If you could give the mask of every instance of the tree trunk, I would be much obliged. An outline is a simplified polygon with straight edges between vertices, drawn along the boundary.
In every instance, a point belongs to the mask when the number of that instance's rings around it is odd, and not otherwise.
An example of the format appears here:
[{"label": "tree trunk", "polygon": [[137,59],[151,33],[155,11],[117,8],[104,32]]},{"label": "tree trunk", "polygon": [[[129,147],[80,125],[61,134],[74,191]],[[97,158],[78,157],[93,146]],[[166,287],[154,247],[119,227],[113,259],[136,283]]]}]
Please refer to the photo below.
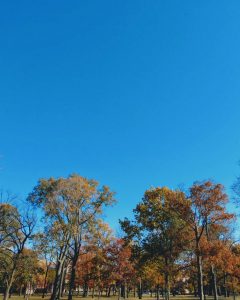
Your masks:
[{"label": "tree trunk", "polygon": [[124,282],[124,299],[128,298],[127,297],[127,284],[125,280]]},{"label": "tree trunk", "polygon": [[71,278],[70,276],[69,289],[68,300],[72,300],[73,298],[73,294],[75,282],[76,271],[76,267],[78,256],[78,254],[76,253],[73,258],[72,261]]},{"label": "tree trunk", "polygon": [[222,290],[221,286],[218,286],[218,296],[222,296]]},{"label": "tree trunk", "polygon": [[203,283],[203,279],[202,262],[202,258],[199,254],[198,252],[197,255],[197,261],[198,277],[198,293],[200,300],[203,300],[204,298]]},{"label": "tree trunk", "polygon": [[228,297],[228,293],[226,285],[227,275],[228,274],[224,273],[224,296],[227,297]]},{"label": "tree trunk", "polygon": [[125,287],[122,283],[121,288],[121,298],[124,298],[124,289]]},{"label": "tree trunk", "polygon": [[19,290],[19,296],[22,296],[22,283]]},{"label": "tree trunk", "polygon": [[234,289],[233,292],[233,300],[236,300],[236,294]]},{"label": "tree trunk", "polygon": [[168,300],[170,299],[170,287],[169,276],[168,272],[166,272],[164,277],[165,283],[165,299]]},{"label": "tree trunk", "polygon": [[213,265],[211,265],[211,270],[212,278],[213,288],[214,300],[218,300],[218,295],[217,286],[216,273]]},{"label": "tree trunk", "polygon": [[88,295],[88,291],[89,287],[88,289],[88,283],[87,279],[84,280],[83,293],[83,297],[87,297]]},{"label": "tree trunk", "polygon": [[139,285],[138,294],[138,298],[141,299],[142,299],[142,281],[140,277],[139,281]]},{"label": "tree trunk", "polygon": [[61,280],[64,264],[64,260],[66,259],[61,259],[63,260],[58,260],[57,266],[56,269],[56,273],[53,287],[53,291],[50,300],[58,300],[60,296],[60,292]]},{"label": "tree trunk", "polygon": [[111,284],[108,288],[107,298],[108,297],[110,297],[111,291]]},{"label": "tree trunk", "polygon": [[93,285],[92,294],[92,298],[94,298],[95,290],[95,282]]},{"label": "tree trunk", "polygon": [[8,300],[9,298],[10,292],[12,285],[14,277],[15,271],[16,271],[16,267],[17,263],[15,261],[13,267],[13,269],[12,270],[8,281],[7,284],[4,294],[3,300]]},{"label": "tree trunk", "polygon": [[160,298],[159,291],[159,285],[157,285],[156,290],[156,296],[157,300],[161,299]]},{"label": "tree trunk", "polygon": [[43,299],[45,297],[46,289],[47,277],[48,275],[49,267],[47,264],[47,267],[44,280],[44,285],[42,297]]},{"label": "tree trunk", "polygon": [[195,282],[195,280],[193,280],[194,296],[195,297],[197,297],[197,290]]},{"label": "tree trunk", "polygon": [[122,299],[121,298],[121,291],[122,293],[121,289],[121,285],[120,283],[118,290],[118,300]]},{"label": "tree trunk", "polygon": [[98,300],[100,299],[100,297],[101,291],[99,287],[98,288]]},{"label": "tree trunk", "polygon": [[61,277],[59,292],[60,292],[59,298],[63,297],[65,285],[65,280],[67,269],[66,263],[64,263],[62,272]]}]

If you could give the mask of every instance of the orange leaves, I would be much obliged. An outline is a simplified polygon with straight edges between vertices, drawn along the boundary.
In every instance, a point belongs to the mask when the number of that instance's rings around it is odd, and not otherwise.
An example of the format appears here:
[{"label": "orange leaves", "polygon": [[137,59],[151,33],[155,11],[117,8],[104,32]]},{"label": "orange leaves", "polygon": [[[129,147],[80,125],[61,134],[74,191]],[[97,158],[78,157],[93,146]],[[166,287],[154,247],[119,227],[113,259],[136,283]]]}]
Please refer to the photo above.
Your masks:
[{"label": "orange leaves", "polygon": [[120,239],[113,239],[107,242],[100,248],[93,247],[89,246],[83,250],[87,250],[87,252],[80,255],[77,266],[77,278],[79,285],[87,281],[89,286],[92,286],[94,281],[98,286],[103,285],[107,286],[110,284],[124,281],[130,281],[135,272],[133,263],[131,261],[131,249],[129,246],[125,246],[124,241]]}]

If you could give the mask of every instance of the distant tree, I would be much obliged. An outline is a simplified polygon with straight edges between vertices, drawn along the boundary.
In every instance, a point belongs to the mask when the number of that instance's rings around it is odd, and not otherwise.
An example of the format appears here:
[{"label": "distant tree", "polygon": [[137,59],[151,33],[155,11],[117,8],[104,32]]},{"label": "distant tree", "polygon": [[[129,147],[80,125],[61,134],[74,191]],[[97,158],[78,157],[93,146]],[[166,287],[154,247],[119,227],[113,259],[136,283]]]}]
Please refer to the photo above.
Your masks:
[{"label": "distant tree", "polygon": [[4,296],[4,300],[8,300],[10,291],[14,280],[19,263],[27,242],[28,242],[32,235],[36,222],[35,218],[28,212],[24,214],[20,214],[17,208],[7,203],[0,203],[0,231],[1,237],[0,254],[0,258],[2,262],[2,269],[4,273],[3,277],[5,289]]},{"label": "distant tree", "polygon": [[131,247],[125,244],[124,240],[120,239],[116,239],[110,246],[108,250],[109,260],[111,268],[111,276],[112,280],[117,283],[116,284],[118,289],[118,297],[119,299],[122,295],[124,298],[128,298],[127,297],[128,286],[135,276],[135,271],[134,264],[131,260]]},{"label": "distant tree", "polygon": [[[55,244],[52,240],[52,234],[53,232],[49,230],[47,231],[39,233],[35,236],[35,241],[34,245],[39,258],[44,261],[44,266],[43,270],[44,272],[44,276],[43,289],[42,298],[44,298],[46,293],[47,293],[47,282],[49,274],[50,268],[53,267],[55,259],[56,259],[57,253],[55,246]],[[55,237],[53,238],[56,238],[56,234]]]},{"label": "distant tree", "polygon": [[[109,226],[109,225],[105,223],[100,220],[92,225],[90,231],[86,237],[86,244],[85,251],[92,254],[91,263],[92,261],[91,274],[92,272],[91,278],[94,284],[94,288],[98,286],[98,292],[100,293],[104,287],[108,288],[109,283],[109,279],[111,275],[111,271],[109,268],[110,261],[109,260],[109,252],[108,250],[114,242],[114,239],[112,231]],[[85,290],[84,296],[87,296],[86,289],[86,285]]]},{"label": "distant tree", "polygon": [[42,275],[44,271],[41,267],[39,263],[37,252],[31,249],[24,249],[19,259],[18,265],[17,267],[15,279],[13,283],[13,287],[17,290],[19,291],[19,295],[21,295],[23,290],[25,291],[25,295],[30,294],[34,291],[35,286],[39,280],[39,276],[41,276]]}]

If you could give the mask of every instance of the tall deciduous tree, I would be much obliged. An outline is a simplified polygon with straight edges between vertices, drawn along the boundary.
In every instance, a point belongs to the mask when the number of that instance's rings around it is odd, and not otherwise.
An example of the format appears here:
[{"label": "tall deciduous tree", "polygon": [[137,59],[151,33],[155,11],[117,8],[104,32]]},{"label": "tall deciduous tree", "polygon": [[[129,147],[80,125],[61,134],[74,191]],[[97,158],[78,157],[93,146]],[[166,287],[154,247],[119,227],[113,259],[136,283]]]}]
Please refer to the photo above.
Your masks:
[{"label": "tall deciduous tree", "polygon": [[75,280],[76,266],[82,244],[82,239],[90,224],[97,215],[101,214],[103,206],[111,204],[114,201],[113,194],[107,186],[99,187],[98,182],[94,180],[85,178],[75,174],[65,178],[59,178],[41,179],[28,198],[29,201],[35,205],[43,208],[46,219],[50,224],[54,224],[62,234],[62,241],[60,244],[56,272],[56,277],[51,300],[57,300],[60,296],[61,274],[62,274],[67,254],[69,254],[71,259],[71,274],[69,284],[69,292],[68,299],[72,300]]},{"label": "tall deciduous tree", "polygon": [[[220,184],[216,184],[211,181],[205,181],[203,182],[195,182],[190,189],[189,197],[188,195],[187,199],[176,198],[177,201],[173,202],[172,208],[191,229],[194,237],[194,252],[196,256],[198,280],[198,292],[200,300],[204,300],[203,279],[203,250],[201,245],[203,238],[207,236],[207,238],[210,242],[210,236],[207,229],[212,226],[218,226],[223,225],[235,216],[226,212],[226,205],[228,201],[228,197],[224,192],[224,187]],[[216,299],[217,295],[216,284],[214,284],[215,288],[214,294]],[[211,269],[215,281],[216,283],[214,268]]]},{"label": "tall deciduous tree", "polygon": [[133,236],[135,233],[140,232],[142,240],[142,253],[143,251],[142,260],[144,258],[158,261],[162,272],[164,273],[165,291],[165,298],[169,300],[170,292],[170,280],[174,267],[175,262],[188,243],[188,227],[178,215],[175,211],[171,209],[173,200],[174,202],[178,198],[184,198],[184,194],[179,191],[173,191],[165,187],[161,188],[153,188],[145,192],[143,199],[137,206],[135,210],[135,223],[131,226],[128,220],[121,222],[123,228],[128,235]]}]

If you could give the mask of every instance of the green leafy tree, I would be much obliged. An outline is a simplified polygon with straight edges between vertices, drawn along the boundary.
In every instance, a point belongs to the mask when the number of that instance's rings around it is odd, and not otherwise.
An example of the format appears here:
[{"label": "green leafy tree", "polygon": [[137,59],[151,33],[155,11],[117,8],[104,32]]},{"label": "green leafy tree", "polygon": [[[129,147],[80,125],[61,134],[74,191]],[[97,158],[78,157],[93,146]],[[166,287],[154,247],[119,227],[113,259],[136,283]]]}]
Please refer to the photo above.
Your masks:
[{"label": "green leafy tree", "polygon": [[153,188],[146,191],[143,198],[134,211],[135,217],[135,221],[131,224],[127,219],[121,222],[122,227],[129,237],[130,239],[134,237],[141,240],[140,249],[140,260],[144,262],[151,260],[157,262],[160,270],[164,275],[164,290],[165,298],[169,300],[170,290],[170,282],[172,274],[174,271],[174,264],[188,243],[188,236],[189,228],[172,208],[172,202],[179,198],[183,198],[185,197],[183,193],[179,191],[174,191],[164,187],[162,188]]}]

